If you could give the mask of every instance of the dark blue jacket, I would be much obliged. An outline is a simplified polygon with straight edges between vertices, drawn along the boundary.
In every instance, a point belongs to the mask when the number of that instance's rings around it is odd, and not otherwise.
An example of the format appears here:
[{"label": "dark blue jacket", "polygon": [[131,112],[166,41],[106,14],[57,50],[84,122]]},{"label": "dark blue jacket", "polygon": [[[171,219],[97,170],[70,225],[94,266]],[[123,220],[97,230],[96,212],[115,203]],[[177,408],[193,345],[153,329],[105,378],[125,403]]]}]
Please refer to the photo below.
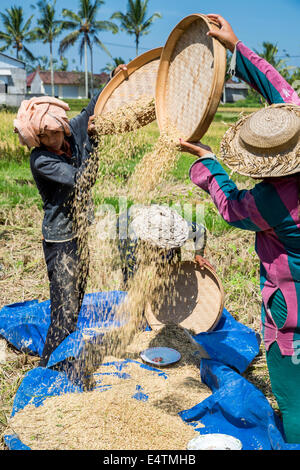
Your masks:
[{"label": "dark blue jacket", "polygon": [[84,171],[86,167],[87,161],[92,151],[92,145],[88,136],[87,131],[89,117],[94,114],[95,105],[99,95],[98,93],[90,102],[86,108],[82,110],[80,114],[70,120],[71,136],[67,138],[72,150],[72,157],[65,155],[57,155],[48,151],[42,147],[36,148],[32,151],[30,159],[31,170],[38,189],[43,201],[44,217],[42,228],[43,237],[46,241],[53,242],[57,241],[60,242],[70,240],[76,236],[72,228],[71,202],[74,195],[74,190],[77,179]]}]

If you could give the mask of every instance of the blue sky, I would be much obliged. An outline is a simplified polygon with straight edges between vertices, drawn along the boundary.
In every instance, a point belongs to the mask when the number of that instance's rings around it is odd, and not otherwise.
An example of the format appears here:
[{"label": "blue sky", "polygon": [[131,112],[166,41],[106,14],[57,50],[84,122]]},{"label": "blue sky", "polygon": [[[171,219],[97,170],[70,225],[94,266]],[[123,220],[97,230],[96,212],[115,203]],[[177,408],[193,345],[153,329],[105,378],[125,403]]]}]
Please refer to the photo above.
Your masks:
[{"label": "blue sky", "polygon": [[[155,47],[163,46],[174,26],[184,17],[193,13],[218,13],[225,17],[231,24],[238,37],[250,48],[261,49],[263,41],[269,41],[278,44],[280,55],[284,55],[284,49],[292,56],[287,64],[300,66],[300,0],[211,0],[207,1],[195,0],[149,0],[149,15],[155,12],[160,12],[163,18],[156,20],[149,34],[141,38],[140,47],[140,53]],[[121,32],[115,35],[111,33],[101,33],[101,40],[110,51],[113,57],[122,57],[126,62],[135,57],[134,37]],[[101,7],[99,11],[99,19],[106,20],[117,10],[126,11],[127,0],[108,0]],[[37,11],[30,8],[35,0],[1,0],[0,7],[1,12],[14,5],[23,7],[26,17],[33,13],[37,16]],[[97,48],[94,53],[94,70],[97,74],[111,60],[101,49]],[[69,68],[76,68],[83,69],[83,64],[79,63],[78,48],[75,44],[74,49],[64,55],[69,59]],[[58,17],[63,7],[77,11],[79,0],[57,0]],[[46,45],[38,44],[28,46],[35,55],[47,55],[49,50]],[[55,44],[55,53],[57,53],[59,39]]]}]

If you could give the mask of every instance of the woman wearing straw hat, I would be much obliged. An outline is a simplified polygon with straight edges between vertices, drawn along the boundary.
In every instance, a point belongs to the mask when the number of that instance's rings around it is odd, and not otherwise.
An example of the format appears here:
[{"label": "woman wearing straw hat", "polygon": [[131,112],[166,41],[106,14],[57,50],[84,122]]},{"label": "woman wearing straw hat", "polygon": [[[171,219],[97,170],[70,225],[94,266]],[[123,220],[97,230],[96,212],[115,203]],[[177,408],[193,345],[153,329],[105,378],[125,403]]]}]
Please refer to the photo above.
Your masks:
[{"label": "woman wearing straw hat", "polygon": [[[99,95],[95,95],[85,109],[75,117],[69,120],[67,114],[69,107],[65,102],[49,96],[35,97],[22,102],[17,117],[14,122],[15,131],[19,136],[20,143],[31,149],[30,164],[32,173],[44,204],[44,216],[42,229],[43,237],[43,247],[50,285],[51,315],[51,320],[41,357],[40,366],[46,366],[52,353],[70,333],[76,329],[77,321],[85,291],[88,267],[88,260],[82,257],[83,246],[79,247],[78,236],[74,222],[74,214],[73,201],[76,188],[80,188],[80,199],[88,206],[89,194],[96,177],[96,173],[90,174],[90,164],[97,165],[97,161],[91,160],[92,150],[92,143],[88,136],[92,136],[95,131],[93,112]],[[127,66],[123,64],[116,69],[115,73]],[[84,188],[81,184],[85,180]]]},{"label": "woman wearing straw hat", "polygon": [[190,177],[193,182],[210,194],[221,215],[229,224],[239,228],[256,232],[256,251],[260,259],[261,269],[262,314],[261,318],[262,330],[272,388],[282,415],[286,441],[290,443],[300,443],[300,362],[298,357],[300,342],[300,155],[300,99],[297,94],[272,66],[249,49],[237,38],[228,22],[218,15],[208,15],[220,23],[220,31],[207,33],[217,38],[229,49],[233,52],[232,69],[237,76],[261,93],[270,105],[241,120],[227,131],[221,144],[222,159],[227,166],[238,173],[262,180],[250,190],[239,190],[218,161],[210,148],[181,141],[181,149],[199,157],[190,170]]}]

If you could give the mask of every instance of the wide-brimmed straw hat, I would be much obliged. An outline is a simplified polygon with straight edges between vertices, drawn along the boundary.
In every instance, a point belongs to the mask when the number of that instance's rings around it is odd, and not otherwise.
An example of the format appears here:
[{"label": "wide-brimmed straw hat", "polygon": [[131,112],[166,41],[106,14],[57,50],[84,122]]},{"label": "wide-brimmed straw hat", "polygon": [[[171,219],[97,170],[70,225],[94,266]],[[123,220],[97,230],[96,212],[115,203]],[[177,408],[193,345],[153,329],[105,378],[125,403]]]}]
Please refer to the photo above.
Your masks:
[{"label": "wide-brimmed straw hat", "polygon": [[221,158],[226,165],[231,169],[240,174],[250,176],[254,178],[277,177],[288,175],[300,172],[300,107],[296,105],[281,103],[269,106],[241,119],[226,132],[221,143]]},{"label": "wide-brimmed straw hat", "polygon": [[130,232],[133,237],[141,240],[153,246],[165,249],[169,249],[181,247],[187,240],[189,236],[189,226],[186,220],[180,216],[177,212],[169,207],[162,205],[153,204],[149,206],[140,206],[131,208],[131,215]]}]

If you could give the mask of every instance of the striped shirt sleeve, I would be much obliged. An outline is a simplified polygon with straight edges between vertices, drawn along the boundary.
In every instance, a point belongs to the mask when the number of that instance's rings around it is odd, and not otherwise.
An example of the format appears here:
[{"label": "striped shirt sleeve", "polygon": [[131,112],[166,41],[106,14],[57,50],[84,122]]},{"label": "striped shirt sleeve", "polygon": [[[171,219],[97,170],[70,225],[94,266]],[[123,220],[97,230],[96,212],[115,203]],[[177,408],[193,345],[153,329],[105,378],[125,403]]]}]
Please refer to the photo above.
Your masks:
[{"label": "striped shirt sleeve", "polygon": [[266,200],[267,196],[258,183],[252,190],[239,190],[218,161],[210,158],[195,161],[190,170],[190,178],[192,182],[210,194],[215,205],[223,219],[232,226],[242,229],[258,232],[270,229],[269,225],[263,217],[257,207],[257,200]]},{"label": "striped shirt sleeve", "polygon": [[247,47],[242,42],[238,42],[233,57],[233,62],[231,68],[233,74],[250,85],[254,89],[260,93],[265,98],[269,104],[280,103],[290,103],[300,105],[300,99],[296,92],[274,67]]}]

